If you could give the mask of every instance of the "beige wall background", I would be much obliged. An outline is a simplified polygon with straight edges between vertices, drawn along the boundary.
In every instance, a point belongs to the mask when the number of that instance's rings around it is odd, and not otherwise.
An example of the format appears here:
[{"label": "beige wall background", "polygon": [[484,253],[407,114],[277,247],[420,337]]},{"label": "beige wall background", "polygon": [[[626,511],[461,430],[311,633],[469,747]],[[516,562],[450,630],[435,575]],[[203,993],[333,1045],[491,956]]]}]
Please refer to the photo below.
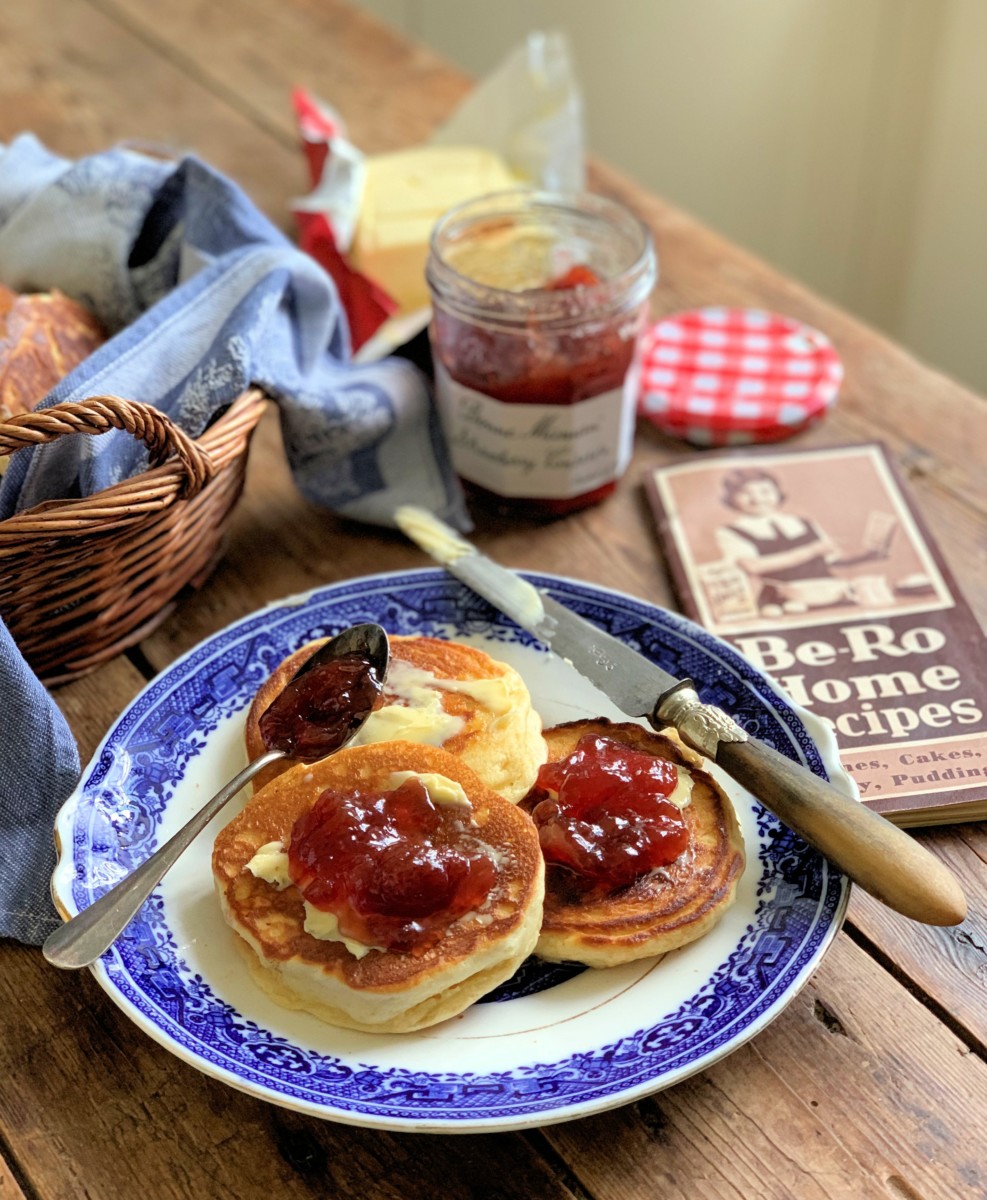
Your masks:
[{"label": "beige wall background", "polygon": [[568,34],[585,98],[588,144],[592,151],[910,347],[917,355],[985,393],[987,385],[987,0],[361,0],[363,7],[478,75],[490,70],[530,29],[562,29]]}]

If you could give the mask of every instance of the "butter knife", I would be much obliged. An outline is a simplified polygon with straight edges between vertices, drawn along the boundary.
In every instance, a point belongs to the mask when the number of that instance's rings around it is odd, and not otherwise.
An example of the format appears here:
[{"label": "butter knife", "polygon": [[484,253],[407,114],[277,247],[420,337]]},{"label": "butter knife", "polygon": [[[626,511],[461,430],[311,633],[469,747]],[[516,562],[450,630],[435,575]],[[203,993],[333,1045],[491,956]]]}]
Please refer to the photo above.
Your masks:
[{"label": "butter knife", "polygon": [[647,720],[656,730],[673,726],[684,742],[721,768],[863,889],[894,910],[914,920],[931,925],[957,925],[965,918],[967,905],[957,880],[942,862],[903,831],[856,800],[850,799],[824,780],[747,733],[719,708],[701,701],[691,680],[680,680],[485,555],[431,513],[406,505],[394,513],[399,528],[447,571],[539,639],[610,698],[626,715]]}]

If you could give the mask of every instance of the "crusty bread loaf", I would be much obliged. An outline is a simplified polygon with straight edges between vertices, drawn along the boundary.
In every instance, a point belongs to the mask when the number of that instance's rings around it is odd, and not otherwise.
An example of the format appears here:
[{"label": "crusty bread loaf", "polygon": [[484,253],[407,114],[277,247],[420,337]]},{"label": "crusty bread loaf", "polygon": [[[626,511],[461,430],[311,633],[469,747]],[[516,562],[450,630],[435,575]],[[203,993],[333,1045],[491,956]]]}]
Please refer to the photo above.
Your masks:
[{"label": "crusty bread loaf", "polygon": [[56,290],[49,293],[19,295],[0,284],[0,418],[4,419],[33,409],[60,380],[77,366],[106,340],[106,334],[97,321],[85,308]]}]

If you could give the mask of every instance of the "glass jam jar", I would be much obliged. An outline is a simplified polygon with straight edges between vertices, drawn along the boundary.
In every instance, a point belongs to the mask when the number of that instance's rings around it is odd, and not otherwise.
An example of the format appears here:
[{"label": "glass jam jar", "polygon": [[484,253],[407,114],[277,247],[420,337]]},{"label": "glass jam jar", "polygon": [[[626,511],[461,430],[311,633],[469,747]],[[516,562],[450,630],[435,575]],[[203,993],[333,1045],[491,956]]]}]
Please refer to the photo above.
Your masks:
[{"label": "glass jam jar", "polygon": [[433,233],[426,273],[434,309],[430,328],[439,410],[456,471],[472,490],[540,513],[563,514],[599,501],[611,493],[631,458],[639,371],[638,347],[656,277],[656,261],[649,230],[627,209],[600,196],[519,190],[489,195],[453,208],[440,219]]}]

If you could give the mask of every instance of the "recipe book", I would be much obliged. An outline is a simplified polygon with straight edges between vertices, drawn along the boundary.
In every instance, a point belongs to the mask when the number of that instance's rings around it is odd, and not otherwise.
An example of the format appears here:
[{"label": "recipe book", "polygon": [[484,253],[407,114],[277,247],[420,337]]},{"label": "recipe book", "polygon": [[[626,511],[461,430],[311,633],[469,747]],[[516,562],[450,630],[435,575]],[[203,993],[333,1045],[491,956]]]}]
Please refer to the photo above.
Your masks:
[{"label": "recipe book", "polygon": [[866,444],[797,451],[766,447],[706,454],[652,472],[645,484],[676,590],[688,615],[738,649],[807,710],[826,720],[836,731],[842,763],[857,783],[862,800],[900,826],[915,826],[979,820],[987,816],[987,674],[984,670],[985,637],[881,444]]}]

